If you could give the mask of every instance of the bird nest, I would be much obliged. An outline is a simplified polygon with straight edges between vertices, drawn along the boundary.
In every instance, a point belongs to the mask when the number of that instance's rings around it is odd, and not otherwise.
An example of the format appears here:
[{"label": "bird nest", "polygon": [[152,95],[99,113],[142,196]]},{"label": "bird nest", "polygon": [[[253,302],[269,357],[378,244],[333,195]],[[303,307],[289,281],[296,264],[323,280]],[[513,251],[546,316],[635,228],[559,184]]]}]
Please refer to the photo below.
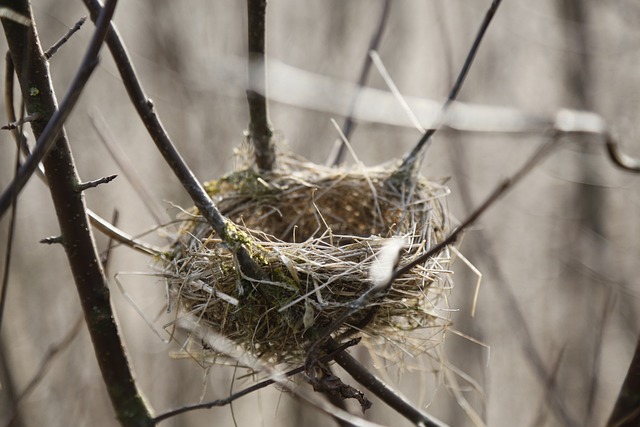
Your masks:
[{"label": "bird nest", "polygon": [[[393,236],[405,239],[398,264],[405,265],[445,238],[448,228],[448,216],[444,199],[449,190],[441,183],[430,182],[419,176],[400,180],[392,167],[362,168],[351,171],[323,167],[290,157],[280,157],[278,170],[259,173],[250,168],[240,170],[204,185],[221,212],[230,219],[224,242],[195,211],[185,219],[164,268],[168,282],[170,305],[196,320],[198,325],[232,340],[244,350],[266,361],[292,363],[304,360],[307,350],[345,310],[352,309],[354,301],[372,287],[371,269],[378,261],[378,254]],[[341,338],[359,331],[370,345],[392,342],[404,344],[403,352],[415,350],[423,352],[434,344],[433,340],[415,339],[416,330],[442,331],[447,322],[438,307],[444,290],[449,287],[449,255],[446,249],[393,282],[392,286],[360,308],[332,333]],[[260,279],[245,276],[231,248],[235,243],[243,245],[262,271]]]}]

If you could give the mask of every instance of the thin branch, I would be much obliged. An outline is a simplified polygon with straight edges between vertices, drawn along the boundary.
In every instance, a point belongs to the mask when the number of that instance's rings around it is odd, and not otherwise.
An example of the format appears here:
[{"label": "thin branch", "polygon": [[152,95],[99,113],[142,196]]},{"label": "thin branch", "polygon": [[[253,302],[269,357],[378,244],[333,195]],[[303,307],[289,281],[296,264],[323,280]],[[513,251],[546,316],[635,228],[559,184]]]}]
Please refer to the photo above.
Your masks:
[{"label": "thin branch", "polygon": [[5,130],[13,130],[17,129],[23,125],[32,122],[32,121],[40,119],[40,116],[38,112],[31,114],[21,118],[21,119],[13,121],[11,121],[7,124],[0,127],[0,129]]},{"label": "thin branch", "polygon": [[[246,92],[249,107],[250,119],[248,137],[254,148],[256,164],[260,170],[272,170],[276,161],[275,149],[272,138],[273,134],[270,122],[266,94],[266,63],[265,48],[266,26],[266,14],[267,0],[247,0],[248,26],[248,74],[249,88]],[[265,87],[265,93],[261,94],[252,89],[256,87]]]},{"label": "thin branch", "polygon": [[560,134],[554,132],[551,139],[540,147],[534,153],[516,173],[509,178],[505,179],[485,200],[482,204],[478,207],[457,227],[444,240],[410,262],[395,271],[392,276],[389,284],[396,280],[416,266],[421,264],[437,254],[445,248],[457,241],[461,233],[474,223],[503,195],[512,188],[534,168],[539,162],[543,160],[555,145]]},{"label": "thin branch", "polygon": [[[353,132],[355,124],[353,118],[353,114],[363,88],[367,81],[372,65],[372,59],[369,52],[378,51],[381,40],[387,25],[391,3],[391,0],[384,0],[377,24],[372,34],[357,83],[357,87],[351,99],[349,106],[349,113],[342,127],[342,132],[348,140]],[[326,164],[334,167],[338,166],[344,161],[344,157],[346,153],[346,147],[343,139],[338,139],[336,142],[338,149],[327,160]]]},{"label": "thin branch", "polygon": [[[251,257],[245,247],[236,242],[230,240],[227,231],[229,220],[222,215],[177,150],[165,130],[154,109],[152,101],[145,95],[128,54],[113,23],[111,23],[106,37],[106,41],[123,81],[126,90],[143,123],[158,149],[204,218],[212,227],[221,239],[228,243],[238,260],[244,273],[251,278],[261,278],[263,274],[261,269]],[[102,8],[98,0],[82,0],[90,12],[91,20],[96,20]]]},{"label": "thin branch", "polygon": [[[483,20],[456,80],[446,100],[441,109],[438,122],[442,122],[452,102],[456,99],[469,72],[484,36],[502,0],[493,0],[491,5],[487,11]],[[411,169],[415,165],[420,153],[427,147],[430,142],[433,135],[442,124],[437,122],[434,126],[426,131],[412,150],[404,159],[398,171],[406,171]]]},{"label": "thin branch", "polygon": [[99,185],[103,184],[108,183],[114,180],[118,176],[115,174],[107,176],[94,180],[80,183],[76,185],[76,192],[80,193],[88,189],[97,187]]},{"label": "thin branch", "polygon": [[[240,391],[232,394],[225,398],[203,403],[188,405],[172,410],[166,412],[155,417],[153,422],[158,423],[178,415],[188,412],[201,409],[209,409],[216,407],[225,406],[238,399],[256,391],[278,382],[273,379],[268,379],[255,384]],[[321,362],[327,362],[335,359],[349,347],[356,345],[360,342],[361,338],[356,338],[336,347],[329,353],[318,360]],[[281,374],[286,378],[304,372],[305,368],[304,365]]]},{"label": "thin branch", "polygon": [[[64,99],[47,124],[29,158],[25,161],[16,177],[0,197],[0,217],[2,217],[11,203],[12,193],[18,194],[35,171],[40,163],[55,144],[64,123],[74,107],[85,85],[98,63],[98,54],[105,37],[108,26],[104,23],[101,27],[97,27],[79,69],[70,86]],[[37,103],[43,93],[44,87],[40,88],[34,85],[23,87],[24,98],[32,100],[32,105]],[[49,116],[49,112],[45,110],[40,111],[44,106],[33,106],[34,110],[29,114],[38,113],[44,118]]]},{"label": "thin branch", "polygon": [[[346,352],[340,352],[335,357],[335,361],[359,383],[377,396],[392,408],[416,425],[423,425],[429,427],[446,427],[446,424],[434,417],[417,409],[405,398],[389,387],[381,380],[374,375],[365,367]],[[338,344],[334,341],[330,339],[327,345],[329,350],[335,348]]]},{"label": "thin branch", "polygon": [[[110,398],[119,420],[123,426],[152,426],[152,419],[148,409],[136,386],[110,303],[109,291],[87,219],[83,195],[75,191],[76,184],[80,181],[66,134],[62,128],[62,124],[78,96],[82,85],[97,62],[97,55],[115,8],[116,0],[108,2],[97,23],[96,28],[79,72],[61,108],[57,109],[48,66],[34,23],[26,28],[10,21],[2,21],[8,44],[21,86],[28,113],[38,112],[42,114],[43,120],[30,123],[38,142],[40,155],[33,154],[29,159],[32,168],[30,174],[36,169],[48,145],[55,146],[43,160],[53,202],[55,206],[64,247],[73,275],[100,369]],[[26,0],[12,2],[18,13],[32,18],[30,3]],[[14,180],[16,190],[20,188],[20,183]],[[24,173],[23,180],[29,177]]]},{"label": "thin branch", "polygon": [[[10,274],[11,261],[17,216],[17,192],[14,192],[11,203],[11,207],[10,218],[8,226],[6,248],[4,263],[4,267],[0,293],[0,331],[1,333],[4,316],[4,309],[6,304],[7,292]],[[20,163],[20,150],[16,146],[16,155],[15,162],[14,177],[17,175]]]},{"label": "thin branch", "polygon": [[76,23],[61,39],[48,49],[45,53],[45,58],[50,59],[55,55],[60,48],[78,31],[79,31],[85,22],[88,17],[84,16],[79,19]]}]

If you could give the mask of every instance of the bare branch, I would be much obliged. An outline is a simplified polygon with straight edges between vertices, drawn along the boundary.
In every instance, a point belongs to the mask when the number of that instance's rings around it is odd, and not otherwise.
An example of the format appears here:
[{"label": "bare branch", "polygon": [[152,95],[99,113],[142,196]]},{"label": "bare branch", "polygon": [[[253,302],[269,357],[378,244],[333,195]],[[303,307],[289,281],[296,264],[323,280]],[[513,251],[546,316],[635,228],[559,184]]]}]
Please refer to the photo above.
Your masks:
[{"label": "bare branch", "polygon": [[[223,240],[230,244],[230,248],[234,253],[246,275],[253,278],[261,278],[263,274],[261,269],[251,257],[245,247],[235,242],[229,241],[227,233],[227,227],[229,220],[222,215],[177,150],[165,130],[154,109],[152,101],[145,95],[128,54],[113,23],[111,23],[106,38],[106,42],[117,66],[128,94],[142,121],[161,154],[189,195],[201,214]],[[89,9],[92,20],[96,20],[102,8],[98,0],[83,0],[85,6]]]},{"label": "bare branch", "polygon": [[115,174],[111,175],[94,180],[80,183],[76,185],[76,192],[80,193],[90,188],[94,188],[102,184],[108,183],[114,180],[118,176]]},{"label": "bare branch", "polygon": [[38,112],[31,114],[24,117],[18,120],[12,121],[7,124],[0,127],[0,129],[5,130],[13,130],[17,129],[21,126],[32,121],[40,119],[40,116]]},{"label": "bare branch", "polygon": [[[249,107],[250,119],[248,137],[254,148],[256,164],[260,170],[272,170],[275,164],[276,158],[274,145],[272,139],[273,134],[268,113],[268,104],[266,96],[266,63],[265,48],[267,0],[247,0],[248,24],[248,70],[249,88],[246,92]],[[252,89],[256,87],[265,87],[265,94],[259,93]]]},{"label": "bare branch", "polygon": [[57,52],[75,33],[81,29],[87,18],[86,15],[78,20],[74,26],[57,42],[52,46],[45,52],[45,57],[50,60]]},{"label": "bare branch", "polygon": [[[392,408],[409,420],[418,425],[423,425],[429,427],[446,427],[446,424],[436,418],[417,409],[405,398],[389,387],[351,356],[346,352],[340,352],[335,357],[335,361],[359,383],[377,396]],[[338,345],[335,341],[329,340],[327,344],[328,349],[331,350]]]},{"label": "bare branch", "polygon": [[[57,109],[57,104],[51,82],[47,60],[44,56],[34,23],[25,27],[10,21],[2,21],[8,44],[21,86],[28,113],[39,112],[44,119],[30,123],[39,145],[28,160],[31,169],[22,167],[22,181],[15,179],[11,191],[19,191],[43,158],[52,199],[56,208],[63,244],[76,284],[88,328],[90,332],[99,366],[110,398],[119,420],[123,426],[152,426],[152,418],[136,386],[110,305],[109,291],[89,226],[83,196],[75,191],[75,184],[80,181],[68,140],[62,126],[89,76],[97,63],[97,55],[115,8],[116,0],[108,2],[101,14],[81,67],[61,107]],[[32,23],[32,14],[29,1],[24,0],[13,2],[17,12],[29,17]],[[47,150],[54,145],[55,149]]]},{"label": "bare branch", "polygon": [[[502,0],[493,0],[491,6],[487,11],[483,20],[456,80],[450,92],[446,101],[441,109],[439,122],[444,117],[450,105],[456,99],[469,72],[484,36]],[[404,159],[398,171],[407,171],[413,168],[420,154],[428,145],[433,135],[438,129],[441,124],[436,122],[436,125],[426,131],[412,150]]]},{"label": "bare branch", "polygon": [[[66,95],[59,108],[55,109],[55,104],[51,106],[54,110],[51,119],[46,122],[46,126],[39,137],[31,156],[25,161],[16,177],[0,197],[0,218],[4,214],[11,203],[12,193],[19,193],[37,168],[39,164],[55,144],[65,121],[73,109],[85,85],[98,63],[98,54],[109,25],[104,24],[97,28],[86,52],[81,65],[68,90]],[[44,97],[44,86],[29,85],[28,87],[23,87],[23,95],[25,99],[29,99],[34,109],[30,114],[36,113],[41,114],[45,119],[50,113],[41,105],[36,105],[41,96]],[[19,69],[23,64],[16,64]],[[14,66],[17,61],[13,60]],[[12,50],[12,55],[16,54]]]}]

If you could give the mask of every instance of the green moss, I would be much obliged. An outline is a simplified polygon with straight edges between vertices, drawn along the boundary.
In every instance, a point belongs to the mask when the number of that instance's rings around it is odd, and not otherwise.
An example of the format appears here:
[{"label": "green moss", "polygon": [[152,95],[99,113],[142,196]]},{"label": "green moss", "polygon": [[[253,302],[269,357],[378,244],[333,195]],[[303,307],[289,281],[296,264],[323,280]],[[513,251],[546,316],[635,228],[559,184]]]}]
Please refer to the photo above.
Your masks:
[{"label": "green moss", "polygon": [[204,183],[205,190],[211,197],[227,193],[234,192],[242,194],[251,195],[262,193],[267,187],[261,183],[261,177],[254,169],[245,169],[224,176],[216,180],[209,181]]}]

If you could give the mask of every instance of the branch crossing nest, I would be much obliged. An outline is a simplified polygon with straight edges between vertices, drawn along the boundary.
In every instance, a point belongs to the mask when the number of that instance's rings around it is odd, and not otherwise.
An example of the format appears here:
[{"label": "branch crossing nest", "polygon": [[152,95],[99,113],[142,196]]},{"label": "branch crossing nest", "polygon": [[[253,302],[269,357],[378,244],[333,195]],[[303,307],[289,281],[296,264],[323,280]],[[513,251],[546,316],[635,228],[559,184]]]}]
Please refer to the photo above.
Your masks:
[{"label": "branch crossing nest", "polygon": [[[444,199],[449,190],[442,184],[430,182],[419,176],[401,180],[392,180],[393,167],[385,166],[348,171],[322,167],[297,158],[280,156],[278,170],[259,174],[251,168],[243,169],[207,183],[205,187],[222,213],[230,219],[227,243],[222,242],[208,224],[197,215],[185,220],[174,244],[171,256],[164,266],[169,288],[170,307],[178,307],[179,315],[190,315],[202,326],[233,341],[243,349],[266,361],[277,363],[298,363],[304,360],[308,348],[336,318],[373,284],[368,274],[381,249],[392,236],[403,237],[407,243],[400,257],[400,265],[405,264],[445,238],[448,228],[448,216]],[[437,308],[444,291],[450,287],[449,256],[446,250],[395,281],[389,290],[355,313],[333,335],[339,337],[362,331],[368,344],[394,343],[405,353],[423,353],[437,344],[434,340],[444,329],[448,321]],[[264,280],[250,279],[243,274],[227,244],[230,240],[244,245],[264,272]],[[430,331],[425,334],[416,334],[417,330]]]}]

